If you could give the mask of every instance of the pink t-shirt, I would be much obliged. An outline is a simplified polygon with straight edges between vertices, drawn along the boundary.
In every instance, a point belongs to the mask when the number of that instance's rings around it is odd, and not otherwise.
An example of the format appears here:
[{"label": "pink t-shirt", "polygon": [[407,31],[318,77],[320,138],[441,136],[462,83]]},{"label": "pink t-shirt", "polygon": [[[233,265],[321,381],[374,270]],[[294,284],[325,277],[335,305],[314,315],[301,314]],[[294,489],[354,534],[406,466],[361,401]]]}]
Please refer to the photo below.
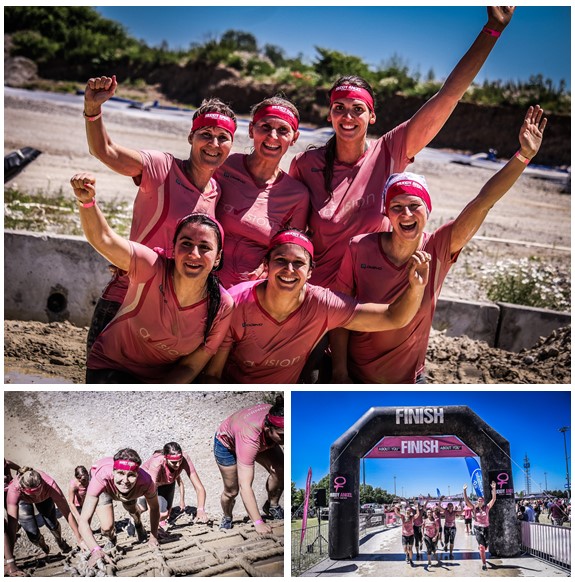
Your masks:
[{"label": "pink t-shirt", "polygon": [[[212,178],[207,193],[200,192],[189,180],[183,169],[183,161],[175,158],[172,154],[144,149],[140,153],[142,157],[143,169],[138,191],[133,206],[133,215],[129,238],[150,248],[159,247],[168,251],[168,256],[172,256],[173,238],[178,220],[184,216],[193,212],[202,212],[215,217],[215,210],[220,194],[219,186]],[[112,279],[104,291],[102,297],[112,301],[121,302],[126,294],[128,283],[127,277],[123,275]]]},{"label": "pink t-shirt", "polygon": [[106,457],[96,462],[90,469],[91,479],[87,489],[87,495],[97,497],[104,492],[108,494],[115,500],[126,501],[136,499],[141,496],[148,498],[153,498],[156,494],[156,486],[149,474],[141,467],[138,471],[135,485],[125,496],[118,491],[114,483],[113,472],[113,457]]},{"label": "pink t-shirt", "polygon": [[414,523],[413,518],[408,520],[403,515],[402,518],[402,535],[407,536],[415,535],[414,534]]},{"label": "pink t-shirt", "polygon": [[[451,257],[450,250],[451,233],[453,222],[448,222],[431,234],[425,233],[422,249],[432,255],[429,280],[420,308],[411,322],[401,329],[370,333],[350,332],[348,348],[348,369],[351,375],[365,383],[414,383],[417,375],[424,370],[426,352],[434,313],[443,282],[449,270],[457,259],[459,252]],[[391,303],[409,286],[407,264],[398,267],[388,259],[382,248],[379,233],[356,236],[350,242],[338,275],[336,289],[356,297],[360,302]]]},{"label": "pink t-shirt", "polygon": [[469,507],[465,507],[464,510],[464,519],[471,519],[472,517],[472,509]]},{"label": "pink t-shirt", "polygon": [[171,274],[171,261],[141,244],[130,242],[132,253],[129,273],[130,285],[123,304],[114,318],[98,337],[89,354],[87,365],[88,369],[111,369],[128,371],[144,382],[160,382],[180,358],[193,352],[202,345],[211,355],[215,354],[227,331],[234,303],[228,293],[221,287],[221,303],[205,345],[203,343],[205,324],[207,317],[207,298],[192,306],[180,307],[173,286]]},{"label": "pink t-shirt", "polygon": [[258,453],[273,447],[276,443],[266,440],[264,432],[264,421],[271,408],[271,404],[259,404],[254,406],[245,408],[231,415],[222,422],[217,431],[216,436],[226,448],[235,452],[238,463],[247,466],[253,466]]},{"label": "pink t-shirt", "polygon": [[446,509],[444,513],[445,517],[445,521],[444,523],[445,527],[454,527],[457,514],[455,510],[450,512]]},{"label": "pink t-shirt", "polygon": [[420,512],[418,516],[419,517],[414,517],[413,524],[414,522],[414,526],[418,526],[419,527],[422,525],[423,521],[423,516],[421,512]]},{"label": "pink t-shirt", "polygon": [[37,471],[43,479],[39,490],[31,495],[27,494],[22,490],[18,477],[14,478],[10,484],[7,491],[7,505],[16,505],[20,502],[36,504],[51,498],[64,516],[68,516],[69,507],[64,495],[54,479],[42,471]]},{"label": "pink t-shirt", "polygon": [[234,383],[296,383],[310,353],[327,331],[347,324],[352,318],[358,303],[355,299],[315,286],[306,284],[304,302],[285,320],[279,323],[263,309],[257,296],[256,287],[265,281],[251,281],[232,287],[229,291],[235,301],[235,306],[228,334],[222,345],[222,349],[231,349],[224,371],[224,378]]},{"label": "pink t-shirt", "polygon": [[78,507],[82,506],[84,502],[87,490],[87,487],[82,486],[76,478],[70,480],[70,486],[72,490],[73,494],[73,504]]},{"label": "pink t-shirt", "polygon": [[189,476],[196,471],[190,457],[185,453],[183,453],[183,460],[174,472],[169,469],[163,453],[154,453],[154,455],[142,464],[142,468],[150,475],[157,486],[173,483],[184,470]]},{"label": "pink t-shirt", "polygon": [[216,173],[216,178],[221,189],[221,197],[216,209],[216,215],[225,230],[225,238],[223,267],[218,275],[223,286],[227,288],[246,280],[245,274],[250,273],[260,265],[266,253],[271,237],[279,230],[287,226],[303,229],[306,227],[309,207],[309,193],[306,186],[282,171],[274,183],[263,187],[256,185],[246,165],[246,155],[237,153],[229,156],[224,164]]},{"label": "pink t-shirt", "polygon": [[291,163],[290,174],[308,186],[311,198],[309,226],[312,231],[316,265],[310,281],[314,284],[331,288],[350,238],[362,233],[386,231],[390,229],[389,221],[381,212],[383,189],[389,175],[402,171],[414,160],[407,158],[405,136],[408,122],[405,122],[372,143],[362,157],[354,164],[335,162],[332,184],[333,192],[331,200],[324,187],[325,146],[298,154]]},{"label": "pink t-shirt", "polygon": [[475,525],[483,527],[489,527],[489,514],[490,508],[485,504],[481,509],[476,506],[473,512],[473,516],[475,521]]},{"label": "pink t-shirt", "polygon": [[424,534],[430,538],[434,538],[438,532],[438,527],[437,522],[433,519],[425,518],[423,522]]}]

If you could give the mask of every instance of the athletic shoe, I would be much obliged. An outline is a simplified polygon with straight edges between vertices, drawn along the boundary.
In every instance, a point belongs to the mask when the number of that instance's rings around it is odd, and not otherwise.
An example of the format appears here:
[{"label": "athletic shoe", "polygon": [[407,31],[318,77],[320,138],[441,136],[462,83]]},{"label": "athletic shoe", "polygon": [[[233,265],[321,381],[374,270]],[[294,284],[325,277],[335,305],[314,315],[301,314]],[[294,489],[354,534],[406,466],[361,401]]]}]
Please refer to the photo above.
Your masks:
[{"label": "athletic shoe", "polygon": [[282,507],[278,505],[279,506],[269,506],[268,513],[269,518],[272,520],[283,520],[284,518],[284,512]]},{"label": "athletic shoe", "polygon": [[232,517],[226,516],[224,516],[221,521],[219,530],[227,530],[232,529],[233,525],[232,521]]},{"label": "athletic shoe", "polygon": [[487,565],[485,564],[482,565],[482,570],[486,571],[487,569]]},{"label": "athletic shoe", "polygon": [[72,549],[70,545],[63,539],[59,540],[61,541],[57,541],[57,543],[61,552],[66,554],[72,551]]},{"label": "athletic shoe", "polygon": [[409,562],[411,566],[411,567],[415,567],[414,566],[413,560],[409,560]]},{"label": "athletic shoe", "polygon": [[409,557],[407,555],[406,557],[406,563],[409,563],[410,561]]},{"label": "athletic shoe", "polygon": [[42,535],[40,535],[40,538],[37,545],[39,546],[44,553],[49,554],[50,550],[49,546]]}]

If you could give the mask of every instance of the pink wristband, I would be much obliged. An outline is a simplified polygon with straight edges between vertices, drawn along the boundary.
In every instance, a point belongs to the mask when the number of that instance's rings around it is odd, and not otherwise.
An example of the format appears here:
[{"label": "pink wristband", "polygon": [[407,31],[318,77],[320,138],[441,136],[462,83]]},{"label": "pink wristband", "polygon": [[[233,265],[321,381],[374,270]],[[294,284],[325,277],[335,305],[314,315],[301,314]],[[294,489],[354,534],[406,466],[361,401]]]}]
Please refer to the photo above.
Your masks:
[{"label": "pink wristband", "polygon": [[254,524],[254,525],[258,525],[263,523],[265,522],[261,519],[259,519],[255,521]]},{"label": "pink wristband", "polygon": [[490,36],[497,38],[501,36],[501,32],[487,27],[488,26],[484,26],[482,30],[482,32],[483,32]]},{"label": "pink wristband", "polygon": [[79,207],[86,208],[90,208],[96,205],[95,197],[94,196],[91,200],[85,203],[83,203],[79,200],[77,198],[76,202]]},{"label": "pink wristband", "polygon": [[98,551],[100,551],[103,549],[100,546],[96,546],[96,547],[92,549],[90,553],[92,554]]},{"label": "pink wristband", "polygon": [[94,116],[87,116],[84,110],[83,114],[86,120],[91,122],[95,121],[101,117],[102,117],[102,110],[101,112]]},{"label": "pink wristband", "polygon": [[517,151],[515,155],[516,158],[520,161],[526,165],[528,165],[530,161],[530,159],[524,156],[519,152],[521,151]]}]

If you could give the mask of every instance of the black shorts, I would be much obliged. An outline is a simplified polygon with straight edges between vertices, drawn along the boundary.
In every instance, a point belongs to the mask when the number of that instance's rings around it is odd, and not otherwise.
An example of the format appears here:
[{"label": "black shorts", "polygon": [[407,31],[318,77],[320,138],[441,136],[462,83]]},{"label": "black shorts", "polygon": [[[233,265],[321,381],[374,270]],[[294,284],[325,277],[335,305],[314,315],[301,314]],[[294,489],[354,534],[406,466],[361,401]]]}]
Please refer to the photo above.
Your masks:
[{"label": "black shorts", "polygon": [[423,537],[422,536],[422,526],[420,526],[414,525],[414,536],[415,540],[418,544],[422,542]]},{"label": "black shorts", "polygon": [[436,551],[437,541],[433,541],[429,536],[425,535],[424,536],[424,540],[427,551],[428,554],[432,554],[436,553]]},{"label": "black shorts", "polygon": [[407,546],[412,546],[414,542],[414,536],[413,534],[408,536],[402,535],[402,545]]},{"label": "black shorts", "polygon": [[489,527],[483,527],[475,525],[474,528],[474,533],[479,546],[483,545],[487,550],[489,542]]},{"label": "black shorts", "polygon": [[444,526],[444,540],[446,544],[448,543],[452,545],[454,542],[456,534],[456,527],[454,526],[450,527]]},{"label": "black shorts", "polygon": [[468,524],[471,525],[472,523],[472,518],[465,518],[464,522],[466,523],[464,524]]}]

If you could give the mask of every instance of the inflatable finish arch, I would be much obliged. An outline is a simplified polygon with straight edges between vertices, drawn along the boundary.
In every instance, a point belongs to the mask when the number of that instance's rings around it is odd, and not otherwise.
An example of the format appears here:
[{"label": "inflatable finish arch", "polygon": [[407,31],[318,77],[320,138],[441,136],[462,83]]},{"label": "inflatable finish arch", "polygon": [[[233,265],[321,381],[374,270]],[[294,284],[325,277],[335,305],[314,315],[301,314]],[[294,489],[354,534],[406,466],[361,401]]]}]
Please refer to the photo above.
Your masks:
[{"label": "inflatable finish arch", "polygon": [[329,556],[333,559],[350,559],[359,554],[359,509],[360,461],[384,436],[428,436],[453,435],[457,437],[480,457],[486,503],[490,501],[490,481],[496,480],[496,475],[507,475],[509,480],[497,483],[497,500],[490,513],[490,551],[493,556],[510,557],[518,554],[520,549],[520,536],[516,521],[509,443],[470,409],[466,406],[424,406],[420,407],[372,407],[330,447],[330,483]]}]

